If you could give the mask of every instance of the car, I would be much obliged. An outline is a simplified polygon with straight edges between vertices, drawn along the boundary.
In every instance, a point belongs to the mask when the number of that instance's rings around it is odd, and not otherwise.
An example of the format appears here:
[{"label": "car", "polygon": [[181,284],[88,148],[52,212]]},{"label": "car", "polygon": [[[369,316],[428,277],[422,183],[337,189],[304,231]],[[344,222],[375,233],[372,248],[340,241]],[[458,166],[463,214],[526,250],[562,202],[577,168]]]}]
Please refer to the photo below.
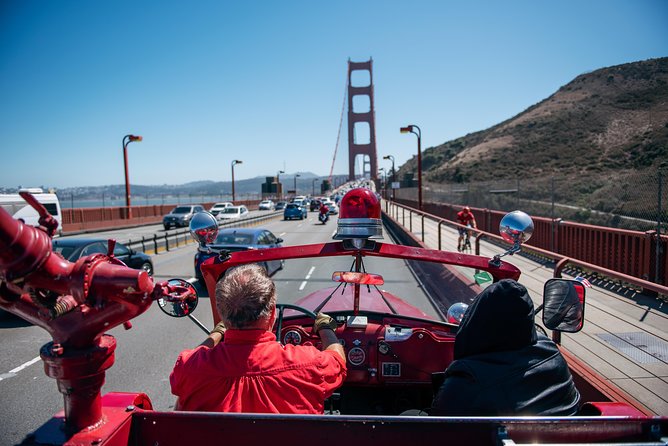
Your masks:
[{"label": "car", "polygon": [[292,219],[297,218],[301,220],[307,217],[307,210],[306,206],[303,206],[299,203],[288,203],[284,210],[284,220],[288,220]]},{"label": "car", "polygon": [[221,202],[219,203],[215,203],[209,210],[209,211],[212,215],[216,216],[224,209],[235,205],[231,202]]},{"label": "car", "polygon": [[[283,239],[275,236],[271,231],[260,228],[224,228],[219,231],[218,235],[213,243],[206,246],[211,249],[211,253],[204,250],[198,250],[194,259],[195,275],[197,279],[202,279],[200,267],[203,262],[209,258],[218,255],[219,250],[226,250],[232,252],[253,249],[261,249],[278,247],[282,246]],[[270,276],[283,267],[283,263],[281,260],[264,262],[262,265],[267,271]]]},{"label": "car", "polygon": [[163,217],[163,225],[165,230],[169,230],[172,226],[177,227],[184,227],[188,226],[192,217],[196,213],[205,211],[204,207],[200,205],[180,205],[175,208],[168,214]]},{"label": "car", "polygon": [[282,201],[280,201],[275,204],[275,210],[284,210],[287,203],[288,202]]},{"label": "car", "polygon": [[271,200],[264,200],[260,202],[258,208],[260,210],[273,210],[275,207],[275,205],[273,201]]},{"label": "car", "polygon": [[319,208],[321,203],[320,200],[316,199],[312,199],[310,203],[310,206],[309,210],[313,212],[313,211],[317,211]]},{"label": "car", "polygon": [[[67,260],[75,263],[79,258],[94,254],[106,254],[108,250],[108,239],[86,238],[78,238],[62,237],[52,240],[52,246],[53,252],[57,253]],[[121,243],[116,242],[113,253],[115,258],[122,261],[126,265],[131,268],[144,270],[152,277],[154,271],[151,257],[143,252],[134,250]]]},{"label": "car", "polygon": [[239,219],[248,215],[249,211],[245,205],[241,205],[237,206],[232,206],[224,208],[216,217],[219,220],[226,220]]}]

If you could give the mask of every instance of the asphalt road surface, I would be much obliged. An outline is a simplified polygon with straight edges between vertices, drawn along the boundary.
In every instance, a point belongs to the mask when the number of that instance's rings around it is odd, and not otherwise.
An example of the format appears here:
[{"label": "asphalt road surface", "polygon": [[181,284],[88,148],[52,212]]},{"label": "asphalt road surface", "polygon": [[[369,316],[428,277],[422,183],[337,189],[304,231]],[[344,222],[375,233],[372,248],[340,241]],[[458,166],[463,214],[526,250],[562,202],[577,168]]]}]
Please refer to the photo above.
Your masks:
[{"label": "asphalt road surface", "polygon": [[[55,381],[45,375],[42,362],[39,358],[39,348],[51,339],[42,328],[33,326],[10,314],[2,312],[0,318],[0,445],[17,444],[63,408],[62,396],[57,390]],[[127,331],[120,326],[111,330],[117,341],[115,365],[107,371],[103,394],[111,391],[142,392],[148,394],[157,410],[172,410],[175,398],[171,394],[168,379],[178,353],[184,349],[196,346],[206,337],[203,331],[187,318],[179,319],[168,317],[154,304],[147,312],[132,320],[133,328]],[[331,273],[336,270],[349,270],[352,258],[301,259],[288,261],[283,269],[274,275],[279,302],[292,303],[311,292],[331,285]],[[391,265],[384,259],[366,259],[367,271],[383,274],[393,285],[393,292],[401,296],[409,303],[436,317],[436,312],[404,264],[395,260]],[[330,241],[336,226],[336,218],[332,218],[326,226],[318,223],[316,213],[309,213],[308,220],[292,221],[273,220],[262,225],[284,239],[284,246]],[[175,277],[190,279],[194,274],[192,261],[197,247],[192,244],[153,257],[155,268],[155,280],[160,281]],[[161,224],[112,233],[87,234],[93,237],[115,237],[120,241],[142,234],[163,231]],[[194,315],[208,327],[212,327],[212,315],[209,297],[203,296]],[[198,290],[205,290],[198,283]],[[390,241],[387,235],[383,242]]]}]

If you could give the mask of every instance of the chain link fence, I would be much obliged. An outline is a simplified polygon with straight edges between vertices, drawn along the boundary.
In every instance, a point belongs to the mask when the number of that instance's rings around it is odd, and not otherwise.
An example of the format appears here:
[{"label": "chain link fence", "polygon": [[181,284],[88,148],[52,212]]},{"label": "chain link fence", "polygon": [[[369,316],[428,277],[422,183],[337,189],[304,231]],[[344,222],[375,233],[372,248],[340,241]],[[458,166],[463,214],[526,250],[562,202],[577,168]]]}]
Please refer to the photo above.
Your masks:
[{"label": "chain link fence", "polygon": [[[447,184],[423,183],[423,201],[508,211],[520,209],[532,215],[608,227],[641,231],[660,230],[664,235],[668,228],[668,171],[658,169],[653,171],[619,173],[609,177],[583,178],[568,178],[550,177],[529,180],[515,179],[480,182]],[[397,198],[417,200],[417,188],[403,188],[395,191]]]}]

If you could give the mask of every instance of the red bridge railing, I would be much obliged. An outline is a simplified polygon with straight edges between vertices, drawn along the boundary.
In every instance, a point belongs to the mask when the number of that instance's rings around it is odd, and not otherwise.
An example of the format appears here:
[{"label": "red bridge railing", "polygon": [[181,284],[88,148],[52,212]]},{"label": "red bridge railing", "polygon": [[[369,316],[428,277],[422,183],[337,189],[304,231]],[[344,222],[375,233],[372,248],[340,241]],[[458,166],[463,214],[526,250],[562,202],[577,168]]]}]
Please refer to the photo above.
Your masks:
[{"label": "red bridge railing", "polygon": [[[88,230],[95,230],[121,228],[161,222],[163,216],[170,212],[177,204],[165,204],[163,205],[131,206],[131,213],[132,217],[128,218],[128,207],[82,208],[66,209],[62,209],[62,228],[64,233]],[[245,205],[250,209],[256,208],[259,200],[239,200],[234,203],[240,205]],[[203,203],[203,206],[207,209],[215,203]]]},{"label": "red bridge railing", "polygon": [[[603,268],[663,285],[668,285],[668,263],[667,259],[668,245],[668,235],[660,235],[658,247],[656,231],[643,232],[596,226],[541,217],[532,217],[534,221],[534,233],[527,245],[535,247],[555,254],[555,258],[573,258],[581,262],[599,266]],[[493,234],[497,234],[500,221],[507,212],[485,209],[471,208],[480,229]],[[438,203],[423,203],[424,212],[455,222],[457,212],[461,210],[460,206]],[[397,198],[396,202],[417,209],[417,201]],[[657,247],[660,253],[657,257]]]}]

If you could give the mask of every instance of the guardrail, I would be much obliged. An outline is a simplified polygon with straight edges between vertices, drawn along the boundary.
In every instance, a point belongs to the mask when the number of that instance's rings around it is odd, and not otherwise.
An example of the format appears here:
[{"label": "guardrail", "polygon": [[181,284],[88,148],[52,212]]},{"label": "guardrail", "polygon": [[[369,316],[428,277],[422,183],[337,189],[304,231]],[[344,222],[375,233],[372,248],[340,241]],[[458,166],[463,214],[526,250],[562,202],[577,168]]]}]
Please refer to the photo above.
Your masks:
[{"label": "guardrail", "polygon": [[[121,241],[127,246],[133,249],[152,254],[156,254],[160,252],[167,252],[173,249],[196,242],[191,237],[189,229],[185,228],[180,230],[166,231],[162,234],[155,233],[151,236],[144,236],[139,240],[135,240]],[[249,227],[257,225],[265,221],[272,220],[283,216],[283,211],[279,211],[264,215],[219,223],[219,228],[226,227]]]},{"label": "guardrail", "polygon": [[[551,260],[555,263],[554,277],[560,277],[564,269],[567,265],[597,273],[603,276],[610,277],[650,292],[668,296],[668,286],[651,282],[647,280],[607,268],[575,258],[556,253],[527,243],[523,245],[522,251],[533,253]],[[437,223],[438,241],[438,249],[442,251],[442,226],[446,225],[453,228],[465,227],[455,222],[427,212],[421,211],[399,203],[385,200],[385,212],[394,219],[405,227],[407,216],[409,231],[413,231],[413,214],[420,218],[421,230],[421,241],[424,242],[424,223],[426,218],[432,220]],[[475,246],[475,254],[480,255],[480,242],[484,239],[489,239],[500,242],[503,240],[500,236],[480,229],[468,229],[476,235]],[[535,223],[541,219],[534,218],[535,234],[542,228]]]}]

